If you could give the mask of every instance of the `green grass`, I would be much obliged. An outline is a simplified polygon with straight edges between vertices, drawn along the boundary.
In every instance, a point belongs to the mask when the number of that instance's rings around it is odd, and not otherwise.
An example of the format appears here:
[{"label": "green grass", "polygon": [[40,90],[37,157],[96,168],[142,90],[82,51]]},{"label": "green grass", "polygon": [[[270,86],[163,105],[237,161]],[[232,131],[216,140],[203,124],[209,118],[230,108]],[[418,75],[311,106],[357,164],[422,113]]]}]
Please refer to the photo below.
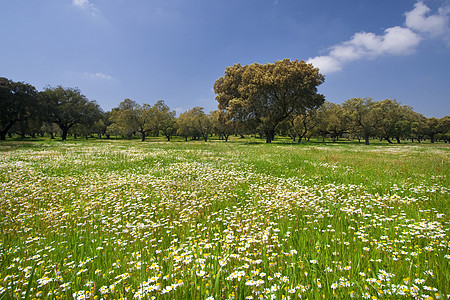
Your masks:
[{"label": "green grass", "polygon": [[410,144],[390,145],[379,143],[369,146],[349,142],[296,144],[284,139],[266,146],[260,139],[233,139],[230,143],[214,140],[207,143],[194,141],[184,142],[176,139],[169,143],[157,138],[145,142],[116,140],[18,141],[0,143],[0,299],[18,298],[137,299],[233,299],[332,298],[424,298],[426,294],[433,299],[449,295],[449,196],[450,148],[444,144]]}]

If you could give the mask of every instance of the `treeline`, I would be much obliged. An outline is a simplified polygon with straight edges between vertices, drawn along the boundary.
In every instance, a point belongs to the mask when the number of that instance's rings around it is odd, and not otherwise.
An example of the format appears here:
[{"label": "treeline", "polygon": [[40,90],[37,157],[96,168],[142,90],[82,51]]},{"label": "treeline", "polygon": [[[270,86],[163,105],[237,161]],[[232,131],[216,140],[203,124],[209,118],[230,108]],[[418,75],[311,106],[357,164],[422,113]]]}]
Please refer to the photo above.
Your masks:
[{"label": "treeline", "polygon": [[[5,78],[0,78],[0,139],[4,140],[14,134],[33,137],[48,135],[53,139],[58,135],[63,141],[70,135],[87,138],[96,136],[109,139],[111,136],[127,138],[139,136],[143,142],[149,136],[165,136],[169,142],[173,136],[180,136],[186,139],[201,139],[207,141],[213,134],[226,141],[232,135],[253,135],[267,138],[267,122],[256,122],[250,118],[237,118],[228,112],[227,107],[207,113],[200,107],[195,107],[177,116],[161,99],[153,104],[139,104],[127,98],[117,107],[105,113],[95,101],[88,100],[79,89],[60,87],[48,87],[41,91],[29,84],[21,82],[14,82]],[[408,139],[419,142],[429,139],[432,143],[437,140],[450,141],[450,116],[439,119],[425,117],[408,106],[402,105],[395,100],[375,101],[369,98],[352,98],[341,104],[326,102],[316,107],[308,108],[288,115],[271,128],[270,140],[276,135],[289,136],[295,141],[308,140],[312,137],[330,138],[334,141],[341,138],[364,140],[367,145],[373,137],[390,142]]]}]

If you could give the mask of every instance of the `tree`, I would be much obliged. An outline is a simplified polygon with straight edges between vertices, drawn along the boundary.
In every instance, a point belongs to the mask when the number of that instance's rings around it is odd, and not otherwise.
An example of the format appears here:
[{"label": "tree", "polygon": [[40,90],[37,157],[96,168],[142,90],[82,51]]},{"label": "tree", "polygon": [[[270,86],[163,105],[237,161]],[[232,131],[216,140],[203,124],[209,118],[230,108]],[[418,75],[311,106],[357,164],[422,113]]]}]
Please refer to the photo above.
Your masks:
[{"label": "tree", "polygon": [[176,115],[175,111],[170,110],[169,106],[166,105],[163,100],[158,100],[152,108],[153,116],[153,127],[156,134],[158,135],[159,132],[162,132],[165,137],[170,141],[171,137],[175,133]]},{"label": "tree", "polygon": [[414,121],[416,117],[417,113],[413,111],[413,108],[409,106],[405,105],[398,107],[398,113],[400,117],[399,117],[395,123],[394,134],[394,136],[397,141],[397,143],[400,143],[400,139],[405,138],[410,138],[412,133],[412,124]]},{"label": "tree", "polygon": [[292,136],[294,136],[294,141],[298,134],[298,143],[300,143],[303,138],[308,139],[310,135],[314,129],[319,123],[318,117],[318,113],[317,109],[309,109],[303,113],[296,115],[291,122],[291,128]]},{"label": "tree", "polygon": [[195,134],[191,125],[191,116],[188,112],[184,112],[177,118],[176,123],[176,131],[177,135],[178,135],[185,138],[186,142],[188,138],[190,136],[195,136]]},{"label": "tree", "polygon": [[190,110],[183,113],[178,117],[176,125],[177,129],[177,134],[184,137],[186,141],[189,136],[195,139],[203,137],[206,143],[208,136],[212,131],[212,123],[209,118],[204,112],[202,107],[195,107]]},{"label": "tree", "polygon": [[400,142],[400,138],[405,136],[407,130],[410,123],[408,117],[412,108],[408,106],[403,106],[395,100],[386,99],[374,103],[373,108],[379,110],[379,114],[381,115],[381,119],[378,125],[378,134],[381,139],[385,139],[388,143],[392,143],[391,138],[396,138],[398,144]]},{"label": "tree", "polygon": [[111,113],[109,110],[108,112],[104,112],[102,113],[100,119],[95,122],[94,126],[94,130],[99,136],[100,137],[103,135],[105,135],[107,139],[110,139],[110,135],[108,131],[108,125],[109,127],[112,123],[111,118],[110,120],[111,114]]},{"label": "tree", "polygon": [[61,130],[60,130],[59,126],[52,122],[44,122],[41,128],[42,131],[49,134],[51,139],[53,139],[55,138],[55,134],[61,134]]},{"label": "tree", "polygon": [[441,139],[445,141],[446,143],[450,141],[450,116],[446,116],[438,120],[438,126],[440,130],[439,137]]},{"label": "tree", "polygon": [[435,140],[436,135],[443,133],[445,129],[445,119],[441,120],[433,117],[429,118],[427,118],[425,124],[424,129],[424,133],[430,138],[430,142],[434,144]]},{"label": "tree", "polygon": [[141,137],[141,141],[145,141],[146,136],[148,132],[152,131],[152,118],[151,105],[144,103],[142,107],[136,102],[130,99],[125,99],[120,103],[118,108],[112,110],[111,115],[111,119],[116,125],[119,130],[124,134],[130,136],[136,132],[140,133]]},{"label": "tree", "polygon": [[14,82],[6,78],[0,77],[0,140],[6,140],[6,135],[15,124],[20,121],[27,122],[33,118],[39,117],[38,110],[39,106],[38,101],[38,92],[32,85],[21,82]]},{"label": "tree", "polygon": [[414,112],[411,116],[411,129],[410,133],[411,141],[415,139],[420,143],[425,137],[427,118],[422,115],[422,114]]},{"label": "tree", "polygon": [[120,132],[125,135],[130,136],[137,132],[141,134],[141,140],[145,141],[146,135],[151,134],[158,136],[161,131],[169,141],[175,130],[175,111],[171,111],[169,107],[165,104],[163,100],[158,100],[152,107],[150,104],[144,103],[142,106],[130,99],[126,99],[120,103],[118,107],[112,110],[110,114],[110,119],[113,123],[108,126],[107,133],[115,133]]},{"label": "tree", "polygon": [[94,101],[88,100],[86,96],[84,96],[78,88],[63,88],[61,85],[55,88],[47,87],[41,94],[45,100],[49,108],[49,116],[51,120],[59,126],[62,132],[61,135],[62,140],[66,140],[69,131],[73,126],[77,125],[89,126],[95,123],[101,116],[101,110],[98,104]]},{"label": "tree", "polygon": [[318,69],[302,61],[285,59],[271,64],[262,65],[257,63],[243,66],[239,64],[226,68],[224,77],[217,79],[214,86],[219,110],[226,110],[232,119],[248,122],[253,121],[259,124],[266,137],[266,142],[269,143],[273,140],[276,128],[278,124],[293,114],[305,112],[306,109],[316,108],[324,102],[324,96],[317,93],[317,87],[324,82],[324,76],[320,74]]},{"label": "tree", "polygon": [[370,98],[352,98],[345,101],[342,105],[345,110],[345,114],[350,128],[352,132],[356,134],[360,134],[364,139],[366,145],[369,145],[369,139],[375,135],[379,124],[382,120],[382,116],[379,109],[374,106],[375,102]]},{"label": "tree", "polygon": [[324,110],[324,114],[322,115],[325,119],[324,121],[326,124],[326,130],[332,139],[334,143],[341,135],[347,131],[347,123],[345,119],[344,113],[344,109],[341,105],[329,102],[326,102],[326,105],[323,106]]},{"label": "tree", "polygon": [[229,119],[225,112],[220,110],[217,110],[210,112],[209,116],[212,123],[212,130],[218,135],[220,139],[224,138],[227,142],[230,135],[236,132],[235,127],[235,122]]}]

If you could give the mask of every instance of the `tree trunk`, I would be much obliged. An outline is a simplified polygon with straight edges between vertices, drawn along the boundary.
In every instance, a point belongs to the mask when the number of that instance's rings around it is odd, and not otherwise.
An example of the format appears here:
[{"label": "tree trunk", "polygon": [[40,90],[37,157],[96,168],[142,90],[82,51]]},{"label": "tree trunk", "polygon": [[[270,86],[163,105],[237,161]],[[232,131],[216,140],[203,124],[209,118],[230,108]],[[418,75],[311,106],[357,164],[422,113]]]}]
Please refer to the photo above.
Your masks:
[{"label": "tree trunk", "polygon": [[396,137],[397,143],[400,144],[401,142],[400,143],[400,138],[398,137]]},{"label": "tree trunk", "polygon": [[365,143],[365,145],[369,145],[369,136],[367,133],[364,137]]},{"label": "tree trunk", "polygon": [[62,132],[61,137],[63,141],[65,141],[67,137],[68,131],[68,129],[62,129]]},{"label": "tree trunk", "polygon": [[275,134],[275,130],[269,130],[265,132],[266,138],[266,143],[271,143],[274,139]]},{"label": "tree trunk", "polygon": [[141,141],[144,142],[145,140],[145,136],[146,138],[144,130],[141,134]]},{"label": "tree trunk", "polygon": [[273,139],[274,133],[275,132],[267,131],[265,135],[266,135],[266,143],[271,143]]},{"label": "tree trunk", "polygon": [[6,140],[6,135],[11,128],[14,124],[17,121],[15,120],[11,121],[6,126],[4,130],[0,131],[0,140]]},{"label": "tree trunk", "polygon": [[392,142],[388,136],[386,139],[389,144],[392,144]]},{"label": "tree trunk", "polygon": [[431,143],[434,143],[435,141],[434,135],[431,135],[430,140]]}]

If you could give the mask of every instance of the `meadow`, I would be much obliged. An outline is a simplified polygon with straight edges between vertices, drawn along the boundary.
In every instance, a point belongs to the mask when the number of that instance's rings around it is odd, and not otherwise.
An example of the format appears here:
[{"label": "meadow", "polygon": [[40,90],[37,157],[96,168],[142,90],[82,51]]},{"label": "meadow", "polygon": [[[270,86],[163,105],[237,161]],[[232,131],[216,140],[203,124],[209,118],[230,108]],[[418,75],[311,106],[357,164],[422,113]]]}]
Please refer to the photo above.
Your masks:
[{"label": "meadow", "polygon": [[0,299],[305,299],[353,298],[360,299],[450,299],[450,248],[449,229],[450,147],[444,144],[363,145],[359,144],[300,144],[278,143],[268,144],[246,140],[200,142],[75,141],[0,142]]}]

